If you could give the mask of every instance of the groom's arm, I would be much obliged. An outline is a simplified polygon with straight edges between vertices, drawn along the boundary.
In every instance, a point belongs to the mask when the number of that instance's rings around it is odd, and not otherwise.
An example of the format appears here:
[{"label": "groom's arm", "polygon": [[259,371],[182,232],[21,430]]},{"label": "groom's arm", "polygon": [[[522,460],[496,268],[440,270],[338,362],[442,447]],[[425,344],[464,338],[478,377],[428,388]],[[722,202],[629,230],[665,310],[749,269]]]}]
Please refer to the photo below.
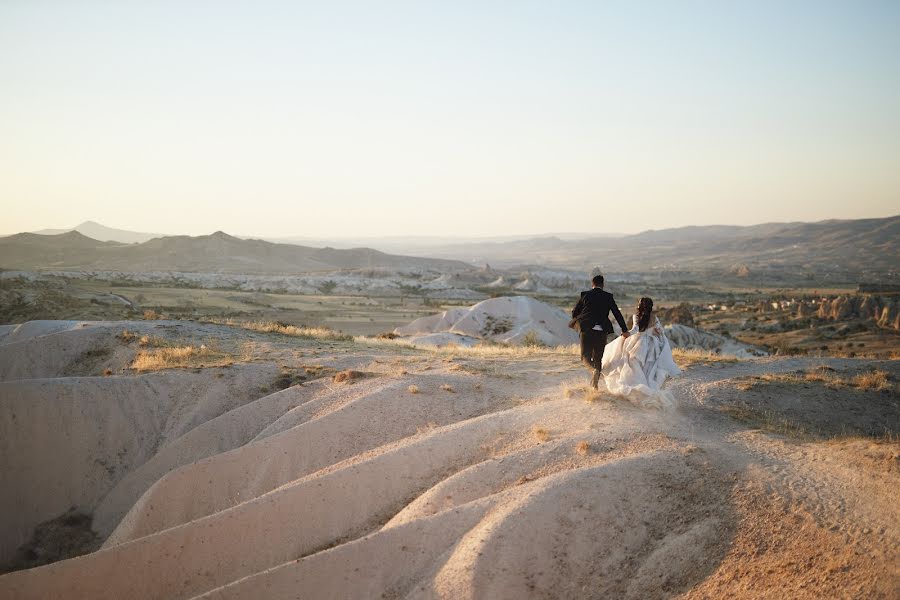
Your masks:
[{"label": "groom's arm", "polygon": [[614,299],[610,296],[611,304],[611,309],[615,318],[621,329],[625,337],[628,337],[629,333],[624,319]]},{"label": "groom's arm", "polygon": [[584,296],[582,295],[579,299],[572,311],[572,319],[576,318],[581,312],[583,308],[584,304]]}]

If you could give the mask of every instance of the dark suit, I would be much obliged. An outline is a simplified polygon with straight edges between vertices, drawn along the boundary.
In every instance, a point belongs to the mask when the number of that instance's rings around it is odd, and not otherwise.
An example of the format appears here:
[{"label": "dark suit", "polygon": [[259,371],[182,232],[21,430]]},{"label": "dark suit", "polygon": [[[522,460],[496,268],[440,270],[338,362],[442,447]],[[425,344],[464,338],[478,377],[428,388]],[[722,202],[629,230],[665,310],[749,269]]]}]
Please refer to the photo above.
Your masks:
[{"label": "dark suit", "polygon": [[[588,291],[581,292],[581,296],[572,312],[573,319],[577,324],[580,333],[582,362],[589,368],[600,370],[602,362],[602,358],[608,335],[614,331],[608,314],[612,312],[622,331],[627,331],[627,327],[623,317],[612,295],[600,288],[594,288]],[[603,330],[595,330],[594,325],[599,325]]]}]

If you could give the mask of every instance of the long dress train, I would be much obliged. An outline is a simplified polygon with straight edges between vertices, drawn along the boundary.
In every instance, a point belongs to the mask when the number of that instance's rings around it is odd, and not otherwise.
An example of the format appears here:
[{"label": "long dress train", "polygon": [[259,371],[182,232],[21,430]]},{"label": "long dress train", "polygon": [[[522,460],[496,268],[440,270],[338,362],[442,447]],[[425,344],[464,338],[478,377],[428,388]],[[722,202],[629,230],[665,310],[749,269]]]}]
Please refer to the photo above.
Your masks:
[{"label": "long dress train", "polygon": [[654,323],[641,333],[638,328],[638,316],[634,315],[632,328],[628,339],[620,336],[606,346],[602,362],[602,371],[607,390],[614,394],[626,397],[641,404],[657,406],[665,408],[674,407],[674,398],[670,392],[661,388],[667,377],[680,375],[681,371],[674,361],[670,344],[658,318],[654,317]]}]

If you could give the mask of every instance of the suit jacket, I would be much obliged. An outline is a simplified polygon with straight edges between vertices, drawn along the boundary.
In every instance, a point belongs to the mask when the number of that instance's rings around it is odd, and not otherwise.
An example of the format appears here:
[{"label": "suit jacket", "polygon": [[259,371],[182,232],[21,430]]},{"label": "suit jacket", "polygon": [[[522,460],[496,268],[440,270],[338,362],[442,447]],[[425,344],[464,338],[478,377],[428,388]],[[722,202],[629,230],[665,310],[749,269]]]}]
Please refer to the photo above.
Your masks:
[{"label": "suit jacket", "polygon": [[578,329],[582,332],[588,331],[596,325],[600,325],[605,333],[609,334],[614,331],[609,318],[610,310],[623,332],[628,330],[624,319],[614,299],[613,295],[599,288],[595,288],[588,291],[581,292],[581,296],[572,312],[573,321],[577,321]]}]

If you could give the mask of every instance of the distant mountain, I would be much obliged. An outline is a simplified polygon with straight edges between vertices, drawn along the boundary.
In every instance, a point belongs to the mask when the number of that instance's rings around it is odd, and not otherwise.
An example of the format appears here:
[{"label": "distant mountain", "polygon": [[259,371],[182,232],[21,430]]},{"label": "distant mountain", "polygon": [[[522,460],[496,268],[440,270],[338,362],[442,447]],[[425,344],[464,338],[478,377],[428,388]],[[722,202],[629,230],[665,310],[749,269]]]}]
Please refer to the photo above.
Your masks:
[{"label": "distant mountain", "polygon": [[157,234],[138,232],[107,227],[99,223],[92,221],[86,221],[71,229],[46,229],[34,232],[33,233],[41,235],[56,235],[72,231],[75,231],[95,240],[104,241],[112,241],[124,243],[139,243],[144,242],[156,237],[162,237],[162,234]]},{"label": "distant mountain", "polygon": [[178,236],[160,237],[138,244],[126,244],[98,241],[74,231],[57,235],[44,235],[25,233],[0,238],[0,268],[15,269],[72,269],[126,271],[166,271],[286,274],[343,269],[381,269],[430,268],[451,271],[466,269],[468,265],[457,261],[431,258],[420,258],[387,254],[367,248],[344,249],[316,248],[254,240],[245,240],[220,232],[205,236]]},{"label": "distant mountain", "polygon": [[597,264],[609,272],[647,272],[663,270],[688,271],[721,271],[742,265],[751,270],[774,269],[815,272],[897,273],[900,268],[900,215],[886,218],[851,220],[831,220],[814,223],[770,223],[751,226],[695,226],[643,232],[623,237],[596,237],[574,241],[555,238],[540,238],[485,244],[454,245],[422,250],[425,256],[453,258],[500,267],[532,265],[588,270]]}]

